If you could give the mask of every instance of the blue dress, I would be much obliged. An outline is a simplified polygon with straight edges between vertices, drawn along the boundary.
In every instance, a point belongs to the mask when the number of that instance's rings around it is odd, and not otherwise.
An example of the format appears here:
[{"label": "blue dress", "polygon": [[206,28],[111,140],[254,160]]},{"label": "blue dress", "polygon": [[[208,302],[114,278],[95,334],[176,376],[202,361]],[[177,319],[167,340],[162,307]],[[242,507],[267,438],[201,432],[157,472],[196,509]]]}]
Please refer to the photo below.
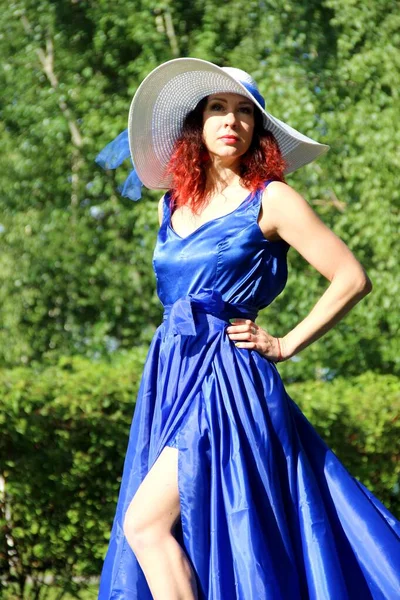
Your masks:
[{"label": "blue dress", "polygon": [[400,524],[380,502],[346,470],[285,391],[276,366],[256,351],[237,348],[225,332],[231,317],[256,318],[258,311],[270,304],[285,286],[287,275],[286,257],[288,246],[284,241],[270,242],[263,237],[258,222],[262,192],[248,197],[235,211],[204,224],[184,239],[171,228],[168,193],[164,202],[163,221],[158,234],[153,263],[156,275],[158,295],[165,309],[164,320],[154,334],[145,365],[130,434],[117,509],[100,584],[99,600],[152,600],[144,575],[123,534],[123,521],[128,505],[146,474],[165,446],[174,446],[179,449],[178,474],[181,514],[176,534],[196,572],[200,600],[398,600],[400,596]]}]

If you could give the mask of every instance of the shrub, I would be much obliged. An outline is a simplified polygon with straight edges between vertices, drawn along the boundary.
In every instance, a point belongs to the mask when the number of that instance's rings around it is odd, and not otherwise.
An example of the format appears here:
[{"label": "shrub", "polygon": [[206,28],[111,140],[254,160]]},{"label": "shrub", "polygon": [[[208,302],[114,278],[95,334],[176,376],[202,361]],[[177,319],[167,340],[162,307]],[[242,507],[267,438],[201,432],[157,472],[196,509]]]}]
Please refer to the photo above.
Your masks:
[{"label": "shrub", "polygon": [[387,507],[394,515],[400,516],[400,391],[399,378],[393,375],[381,375],[370,372],[348,379],[338,378],[330,382],[312,381],[287,385],[288,391],[326,442],[336,453],[348,470],[373,492]]},{"label": "shrub", "polygon": [[[20,368],[0,372],[0,472],[5,482],[5,504],[0,505],[0,570],[19,592],[18,598],[22,598],[24,586],[28,577],[33,579],[37,589],[42,586],[44,575],[50,572],[55,578],[54,583],[72,593],[82,586],[73,581],[73,577],[99,574],[113,515],[127,442],[127,436],[144,358],[144,350],[138,349],[119,364],[94,363],[77,357],[60,360],[58,366],[48,368],[39,373],[29,369]],[[36,597],[34,585],[29,592],[30,599]]]},{"label": "shrub", "polygon": [[[3,575],[0,584],[18,592],[15,597],[23,598],[27,580],[33,582],[29,587],[29,598],[37,598],[45,577],[51,572],[55,584],[74,595],[83,587],[78,578],[99,575],[111,527],[134,406],[146,351],[140,347],[108,364],[77,357],[61,359],[57,365],[38,371],[31,368],[19,368],[0,371],[0,475],[3,479],[4,491],[0,495],[0,571]],[[400,502],[398,483],[400,468],[399,457],[399,400],[398,381],[394,376],[366,373],[348,380],[340,379],[327,383],[313,381],[288,385],[288,391],[326,441],[337,453],[349,470],[365,484],[395,513],[399,514]]]}]

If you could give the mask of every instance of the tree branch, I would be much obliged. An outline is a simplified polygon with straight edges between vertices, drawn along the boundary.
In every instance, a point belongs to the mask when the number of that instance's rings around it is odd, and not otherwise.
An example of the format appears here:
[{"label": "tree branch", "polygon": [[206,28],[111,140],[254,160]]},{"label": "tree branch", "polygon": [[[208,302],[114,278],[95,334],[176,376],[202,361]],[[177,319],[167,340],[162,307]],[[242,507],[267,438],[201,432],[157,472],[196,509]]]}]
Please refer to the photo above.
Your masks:
[{"label": "tree branch", "polygon": [[169,8],[166,8],[164,14],[164,19],[165,23],[166,31],[170,44],[171,49],[173,56],[178,57],[180,53],[177,39],[171,14]]},{"label": "tree branch", "polygon": [[323,206],[333,206],[337,210],[342,213],[345,212],[346,208],[346,204],[344,201],[340,201],[332,190],[331,189],[328,193],[329,199],[327,200],[319,199],[313,200],[312,204]]},{"label": "tree branch", "polygon": [[[54,70],[54,48],[52,39],[49,36],[46,40],[46,52],[41,48],[37,48],[35,51],[42,66],[44,72],[52,87],[56,90],[59,86],[59,82]],[[65,101],[60,98],[58,102],[60,108],[67,121],[73,143],[77,148],[81,148],[83,144],[83,139],[81,135],[76,121],[73,117],[72,113]],[[26,16],[22,14],[21,19],[25,31],[28,35],[32,35],[32,28]]]}]

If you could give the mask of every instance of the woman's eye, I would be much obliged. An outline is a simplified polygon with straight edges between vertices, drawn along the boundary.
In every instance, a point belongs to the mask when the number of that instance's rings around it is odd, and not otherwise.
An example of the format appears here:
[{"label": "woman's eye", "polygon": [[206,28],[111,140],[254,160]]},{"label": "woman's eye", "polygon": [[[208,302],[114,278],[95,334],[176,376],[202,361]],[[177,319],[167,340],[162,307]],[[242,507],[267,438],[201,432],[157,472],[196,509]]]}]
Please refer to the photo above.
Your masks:
[{"label": "woman's eye", "polygon": [[[217,102],[210,104],[209,109],[209,110],[215,112],[226,111],[227,109],[225,106],[218,102]],[[242,114],[251,115],[253,114],[253,110],[252,107],[248,106],[239,106],[236,110]]]},{"label": "woman's eye", "polygon": [[210,106],[210,110],[223,110],[224,106],[223,108],[222,104],[218,103],[215,103]]}]

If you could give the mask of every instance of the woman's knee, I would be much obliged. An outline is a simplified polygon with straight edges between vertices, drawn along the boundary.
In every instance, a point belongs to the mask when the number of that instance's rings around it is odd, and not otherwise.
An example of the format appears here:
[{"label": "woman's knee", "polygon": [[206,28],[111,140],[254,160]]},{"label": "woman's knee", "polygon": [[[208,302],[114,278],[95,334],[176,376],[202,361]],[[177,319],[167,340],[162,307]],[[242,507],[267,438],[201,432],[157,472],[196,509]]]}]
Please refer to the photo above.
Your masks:
[{"label": "woman's knee", "polygon": [[137,515],[128,510],[124,519],[123,528],[124,534],[130,546],[134,551],[136,553],[142,552],[162,543],[163,538],[170,534],[169,530],[160,526],[160,524],[155,522],[150,524],[142,519]]},{"label": "woman's knee", "polygon": [[180,515],[180,502],[178,484],[177,468],[178,450],[171,448],[165,448],[162,452],[139,487],[126,512],[123,527],[124,533],[132,548],[141,549],[159,544],[170,534]]}]

